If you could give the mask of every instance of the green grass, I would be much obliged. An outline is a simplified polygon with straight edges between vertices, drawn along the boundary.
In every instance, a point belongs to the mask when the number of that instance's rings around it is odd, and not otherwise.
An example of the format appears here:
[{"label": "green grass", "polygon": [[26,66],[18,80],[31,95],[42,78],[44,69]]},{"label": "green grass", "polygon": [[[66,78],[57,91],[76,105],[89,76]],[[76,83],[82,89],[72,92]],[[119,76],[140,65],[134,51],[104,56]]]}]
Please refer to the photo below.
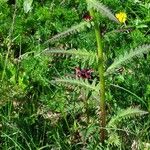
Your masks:
[{"label": "green grass", "polygon": [[[118,66],[113,68],[113,72],[107,72],[106,76],[106,112],[107,116],[106,120],[106,124],[107,135],[104,144],[100,143],[99,134],[101,128],[99,124],[99,96],[98,92],[99,82],[99,76],[97,71],[97,59],[94,54],[96,51],[96,42],[93,30],[93,25],[84,28],[82,32],[79,31],[80,22],[85,21],[83,16],[87,13],[86,0],[75,1],[69,0],[60,1],[46,0],[33,1],[32,8],[29,12],[25,13],[23,6],[23,1],[16,0],[15,4],[10,1],[0,0],[0,97],[0,149],[5,150],[32,150],[65,149],[70,150],[79,149],[100,150],[106,149],[110,150],[117,149],[125,150],[135,146],[141,149],[150,150],[150,136],[149,134],[150,120],[149,114],[150,110],[150,58],[149,53],[141,55],[144,47],[139,51],[141,58],[132,57],[131,49],[138,51],[137,47],[150,44],[150,32],[149,28],[150,24],[150,12],[148,0],[142,1],[105,0],[104,5],[108,6],[114,14],[122,11],[126,12],[128,17],[126,23],[119,25],[100,15],[100,13],[96,13],[96,17],[99,21],[103,40],[105,71],[113,63],[116,57],[121,58]],[[85,82],[85,80],[76,78],[75,70],[76,66],[82,69],[91,69],[94,71],[90,80]],[[71,27],[75,28],[75,34],[69,31],[69,35],[55,41],[46,42]],[[128,62],[125,58],[131,57],[133,58],[132,62]],[[43,51],[48,48],[51,52]],[[110,14],[105,12],[106,16]]]}]

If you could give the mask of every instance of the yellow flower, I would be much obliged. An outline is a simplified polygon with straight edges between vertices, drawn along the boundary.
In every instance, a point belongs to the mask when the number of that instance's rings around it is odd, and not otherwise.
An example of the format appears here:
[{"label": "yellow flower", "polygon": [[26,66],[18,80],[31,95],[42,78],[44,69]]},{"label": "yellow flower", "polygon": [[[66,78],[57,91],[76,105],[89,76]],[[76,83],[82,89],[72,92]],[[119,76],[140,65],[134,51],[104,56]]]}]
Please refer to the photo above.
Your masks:
[{"label": "yellow flower", "polygon": [[117,19],[118,19],[120,23],[125,23],[125,22],[127,19],[127,14],[124,12],[120,12],[116,14],[115,15]]}]

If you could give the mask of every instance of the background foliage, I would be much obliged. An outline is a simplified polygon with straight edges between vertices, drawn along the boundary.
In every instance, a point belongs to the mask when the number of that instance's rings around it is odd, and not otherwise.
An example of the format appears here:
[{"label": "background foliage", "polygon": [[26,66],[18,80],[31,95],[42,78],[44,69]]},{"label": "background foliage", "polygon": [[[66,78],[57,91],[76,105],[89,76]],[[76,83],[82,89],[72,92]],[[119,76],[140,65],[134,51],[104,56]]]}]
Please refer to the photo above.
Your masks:
[{"label": "background foliage", "polygon": [[[142,149],[148,149],[150,138],[149,134],[150,120],[149,116],[136,117],[126,122],[126,118],[113,130],[111,137],[116,140],[117,145],[112,144],[110,138],[106,141],[106,145],[102,146],[99,142],[98,119],[96,114],[98,114],[97,101],[91,98],[89,102],[89,108],[90,124],[85,123],[86,115],[84,104],[84,92],[75,87],[54,85],[51,81],[62,76],[67,76],[75,77],[75,67],[86,68],[90,68],[95,69],[95,65],[80,62],[69,56],[43,54],[42,52],[47,48],[54,49],[81,49],[85,48],[91,50],[91,54],[96,48],[96,43],[93,31],[88,28],[83,32],[69,36],[53,43],[44,43],[49,39],[55,35],[75,25],[84,20],[84,16],[87,12],[86,8],[86,4],[84,0],[39,0],[31,2],[31,9],[26,12],[24,2],[20,0],[13,1],[5,0],[0,0],[0,77],[5,76],[1,78],[0,89],[0,149],[59,149],[112,149],[116,148],[121,149],[130,149],[135,145]],[[142,1],[138,0],[105,0],[104,4],[110,8],[114,14],[121,11],[126,12],[128,17],[126,24],[128,29],[124,31],[124,25],[120,26],[99,15],[97,16],[101,23],[102,33],[104,39],[103,43],[106,57],[106,67],[110,65],[116,57],[128,50],[135,48],[142,44],[150,44],[150,5],[149,0]],[[150,111],[150,59],[149,55],[144,55],[145,59],[135,59],[134,63],[131,63],[116,71],[115,74],[108,77],[107,82],[112,84],[107,89],[107,109],[109,116],[108,120],[114,116],[123,109],[129,107],[138,107],[146,112]],[[92,75],[93,80],[98,78],[96,70]],[[117,139],[116,133],[120,135],[121,139]],[[112,85],[114,84],[118,87]]]}]

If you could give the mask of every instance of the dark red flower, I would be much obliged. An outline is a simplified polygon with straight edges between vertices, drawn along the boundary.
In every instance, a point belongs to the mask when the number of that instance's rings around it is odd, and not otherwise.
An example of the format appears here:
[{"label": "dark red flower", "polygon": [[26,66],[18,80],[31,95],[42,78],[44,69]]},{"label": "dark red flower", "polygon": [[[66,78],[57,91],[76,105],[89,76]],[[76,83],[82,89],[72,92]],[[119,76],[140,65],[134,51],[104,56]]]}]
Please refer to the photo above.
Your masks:
[{"label": "dark red flower", "polygon": [[81,69],[78,67],[74,69],[76,70],[75,71],[76,77],[86,79],[91,79],[92,78],[91,73],[94,71],[91,69]]},{"label": "dark red flower", "polygon": [[83,19],[87,21],[93,20],[92,19],[92,17],[88,14],[90,13],[86,13],[83,15]]}]

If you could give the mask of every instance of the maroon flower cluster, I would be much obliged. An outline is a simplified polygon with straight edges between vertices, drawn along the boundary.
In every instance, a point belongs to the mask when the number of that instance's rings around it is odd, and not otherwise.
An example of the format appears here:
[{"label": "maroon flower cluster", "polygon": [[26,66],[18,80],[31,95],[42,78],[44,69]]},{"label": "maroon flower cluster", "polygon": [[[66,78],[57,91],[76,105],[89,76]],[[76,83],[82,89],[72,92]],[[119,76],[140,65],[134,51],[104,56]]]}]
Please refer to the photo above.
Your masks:
[{"label": "maroon flower cluster", "polygon": [[91,73],[94,71],[91,69],[81,69],[78,67],[74,69],[76,70],[75,71],[76,77],[86,79],[91,79],[92,78]]},{"label": "maroon flower cluster", "polygon": [[93,19],[92,18],[89,13],[85,13],[83,16],[83,18],[85,21],[89,21]]}]

